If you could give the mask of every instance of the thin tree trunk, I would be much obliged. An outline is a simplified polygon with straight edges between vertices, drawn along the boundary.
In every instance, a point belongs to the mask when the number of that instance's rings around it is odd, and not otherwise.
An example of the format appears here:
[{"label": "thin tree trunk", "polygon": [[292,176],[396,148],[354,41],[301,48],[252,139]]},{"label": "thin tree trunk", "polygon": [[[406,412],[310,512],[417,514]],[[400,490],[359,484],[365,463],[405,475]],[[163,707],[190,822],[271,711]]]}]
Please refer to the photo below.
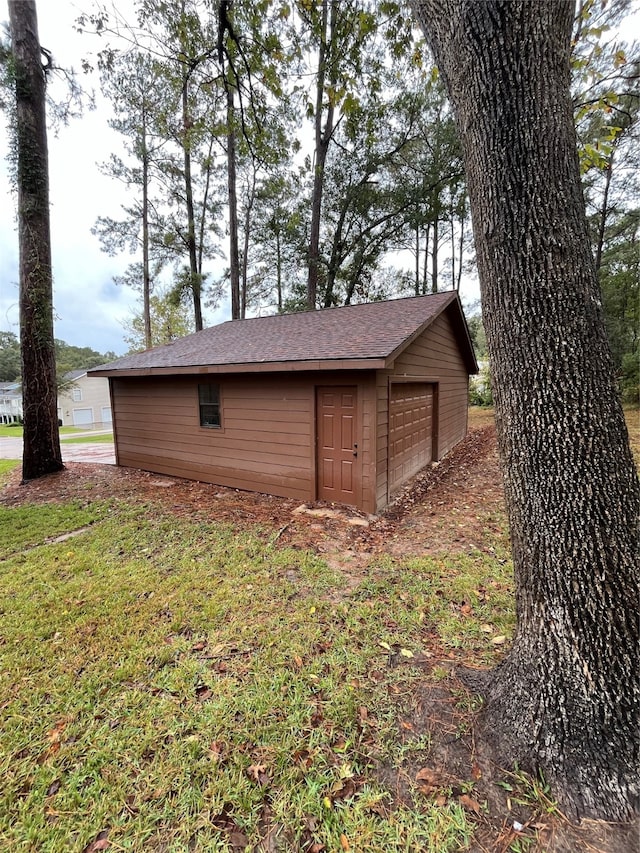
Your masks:
[{"label": "thin tree trunk", "polygon": [[497,432],[511,532],[515,578],[517,627],[511,651],[487,684],[483,731],[496,746],[500,760],[534,771],[541,770],[566,814],[627,820],[638,807],[640,675],[639,594],[637,569],[640,493],[614,377],[584,210],[570,94],[570,50],[574,5],[571,0],[542,3],[532,0],[414,0],[413,4],[451,96],[462,141],[475,236],[486,333],[493,374]]},{"label": "thin tree trunk", "polygon": [[227,167],[229,218],[229,237],[231,304],[231,311],[232,319],[241,319],[239,246],[238,227],[237,187],[236,166],[235,110],[233,86],[225,76],[225,86],[227,101]]},{"label": "thin tree trunk", "polygon": [[187,229],[187,238],[189,259],[190,283],[193,299],[195,327],[196,331],[202,331],[203,323],[201,303],[201,282],[198,270],[197,250],[195,228],[195,219],[191,157],[190,124],[188,99],[189,83],[188,77],[183,81],[182,96],[183,142],[185,191],[188,231]]},{"label": "thin tree trunk", "polygon": [[453,203],[450,209],[450,226],[451,248],[451,284],[452,290],[456,290],[455,257],[455,229]]},{"label": "thin tree trunk", "polygon": [[278,313],[282,313],[283,305],[282,267],[283,266],[280,234],[278,230],[276,233],[276,276],[277,298],[277,307]]},{"label": "thin tree trunk", "polygon": [[437,211],[433,224],[432,260],[431,277],[431,293],[438,293],[438,257],[439,223]]},{"label": "thin tree trunk", "polygon": [[143,262],[143,315],[145,348],[149,350],[152,346],[152,337],[150,303],[151,283],[149,249],[149,153],[147,145],[146,107],[143,103],[142,112],[142,131],[141,135],[142,149],[142,240]]},{"label": "thin tree trunk", "polygon": [[241,292],[241,311],[240,318],[245,319],[248,300],[248,260],[250,241],[251,215],[255,199],[256,175],[254,169],[251,189],[247,188],[247,203],[245,211],[242,263]]},{"label": "thin tree trunk", "polygon": [[420,296],[420,230],[419,223],[416,223],[415,230],[415,282],[414,286],[415,296]]},{"label": "thin tree trunk", "polygon": [[197,264],[199,277],[201,282],[203,281],[203,261],[205,238],[205,227],[207,220],[207,208],[211,184],[212,164],[212,152],[216,136],[211,132],[209,146],[206,163],[207,162],[205,182],[202,203],[202,214],[200,218],[198,240],[198,251]]},{"label": "thin tree trunk", "polygon": [[427,295],[428,267],[428,256],[430,233],[430,223],[427,223],[425,230],[425,241],[422,276],[422,294]]},{"label": "thin tree trunk", "polygon": [[[318,282],[319,278],[321,209],[324,184],[324,173],[328,148],[334,131],[334,106],[331,98],[327,108],[324,129],[323,124],[324,113],[323,106],[327,73],[327,66],[331,64],[332,41],[335,36],[338,10],[337,0],[322,0],[322,13],[321,36],[318,58],[318,75],[316,85],[314,174],[312,201],[308,265],[307,296],[307,308],[312,311],[316,306]],[[330,71],[330,83],[334,83],[334,72]]]},{"label": "thin tree trunk", "polygon": [[617,136],[605,171],[605,184],[603,193],[602,204],[599,212],[598,233],[595,256],[595,264],[596,274],[599,274],[601,266],[605,232],[608,215],[608,201],[613,171],[613,164],[618,137]]},{"label": "thin tree trunk", "polygon": [[464,235],[465,237],[465,208],[466,206],[463,201],[463,207],[460,216],[460,229],[459,252],[459,261],[457,282],[455,288],[458,292],[460,290],[463,267]]},{"label": "thin tree trunk", "polygon": [[9,0],[10,31],[15,71],[19,253],[20,275],[20,314],[23,414],[24,419],[22,477],[26,481],[63,469],[58,429],[56,372],[53,323],[51,246],[50,241],[48,160],[45,104],[45,77],[38,34],[36,4],[31,0]]}]

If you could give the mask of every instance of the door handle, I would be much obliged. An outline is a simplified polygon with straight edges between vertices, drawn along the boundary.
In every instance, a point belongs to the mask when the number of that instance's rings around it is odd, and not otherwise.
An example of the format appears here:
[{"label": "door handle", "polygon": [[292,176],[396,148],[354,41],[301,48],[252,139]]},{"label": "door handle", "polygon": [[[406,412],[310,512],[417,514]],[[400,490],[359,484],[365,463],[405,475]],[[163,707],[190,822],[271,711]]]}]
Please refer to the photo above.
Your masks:
[{"label": "door handle", "polygon": [[357,443],[354,443],[354,447],[353,456],[356,457],[357,457],[358,454],[357,449],[358,446]]}]

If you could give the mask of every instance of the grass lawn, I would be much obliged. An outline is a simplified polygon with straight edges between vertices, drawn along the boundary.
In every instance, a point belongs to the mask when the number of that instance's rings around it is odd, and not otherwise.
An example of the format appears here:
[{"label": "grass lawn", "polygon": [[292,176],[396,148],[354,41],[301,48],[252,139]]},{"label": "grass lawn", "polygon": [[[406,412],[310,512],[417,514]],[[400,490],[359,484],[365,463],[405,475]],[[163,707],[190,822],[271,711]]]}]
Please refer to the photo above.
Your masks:
[{"label": "grass lawn", "polygon": [[[79,432],[84,432],[80,427],[60,427],[59,431],[62,443],[109,443],[113,442],[113,435],[111,432],[105,433],[89,433],[78,435]],[[22,438],[23,430],[21,426],[0,425],[0,437]]]},{"label": "grass lawn", "polygon": [[[0,438],[22,438],[22,426],[11,426],[8,424],[0,424]],[[81,438],[76,437],[75,441],[112,441],[113,437],[111,433],[102,433],[92,434],[90,431],[89,434]],[[63,441],[65,435],[73,436],[80,432],[85,433],[88,431],[82,427],[60,427],[60,437]]]},{"label": "grass lawn", "polygon": [[98,443],[114,443],[113,433],[107,433],[87,434],[75,437],[71,436],[68,438],[63,438],[61,433],[61,444]]},{"label": "grass lawn", "polygon": [[[432,531],[446,524],[464,545],[422,553],[390,545],[416,534],[416,520],[391,528],[382,553],[368,549],[366,536],[358,554],[334,544],[312,549],[315,520],[308,521],[308,546],[285,547],[281,524],[255,523],[249,513],[216,522],[216,499],[249,509],[241,494],[212,495],[206,509],[185,504],[191,487],[157,488],[152,498],[108,497],[90,480],[57,501],[0,503],[0,776],[0,850],[93,853],[99,850],[175,853],[248,850],[258,853],[443,852],[475,848],[513,853],[540,850],[534,836],[555,809],[542,782],[511,774],[496,783],[507,801],[501,813],[484,795],[484,770],[457,777],[442,775],[442,743],[450,751],[464,740],[475,748],[469,721],[478,701],[453,676],[454,665],[491,666],[498,661],[514,627],[511,566],[503,511],[485,511],[486,482],[471,510],[468,490],[461,506],[436,518]],[[438,743],[427,721],[438,712],[438,689],[453,697],[454,712]],[[525,834],[512,830],[521,802],[535,808]],[[492,410],[473,410],[469,422],[489,426]],[[457,501],[465,488],[462,472],[451,473]],[[479,834],[493,821],[492,845]],[[358,557],[360,569],[348,574],[349,561]],[[491,452],[479,466],[497,465]],[[564,849],[601,849],[573,844]]]},{"label": "grass lawn", "polygon": [[[127,501],[76,501],[0,508],[1,541],[0,594],[3,728],[0,757],[0,850],[78,850],[178,851],[284,850],[447,851],[465,849],[474,827],[458,798],[428,798],[411,776],[402,802],[380,767],[398,776],[407,763],[429,764],[430,740],[400,723],[413,701],[412,685],[425,678],[424,668],[412,664],[434,654],[465,654],[480,663],[492,662],[497,652],[484,631],[508,635],[512,626],[509,564],[504,553],[373,561],[360,585],[344,596],[344,578],[316,554],[279,547],[272,533],[177,517],[159,506],[133,507]],[[446,668],[434,667],[431,680],[447,679]],[[465,613],[460,600],[472,602]]]}]

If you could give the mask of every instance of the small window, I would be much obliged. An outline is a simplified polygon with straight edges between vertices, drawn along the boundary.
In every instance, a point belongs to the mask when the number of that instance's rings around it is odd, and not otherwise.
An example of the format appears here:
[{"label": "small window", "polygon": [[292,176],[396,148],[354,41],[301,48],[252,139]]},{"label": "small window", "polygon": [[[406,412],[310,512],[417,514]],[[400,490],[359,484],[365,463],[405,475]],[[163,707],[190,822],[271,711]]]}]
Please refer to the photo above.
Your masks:
[{"label": "small window", "polygon": [[81,402],[82,400],[82,389],[77,387],[72,389],[72,397],[74,402]]},{"label": "small window", "polygon": [[198,384],[200,420],[200,425],[204,427],[217,428],[221,428],[220,397],[220,387],[216,384]]}]

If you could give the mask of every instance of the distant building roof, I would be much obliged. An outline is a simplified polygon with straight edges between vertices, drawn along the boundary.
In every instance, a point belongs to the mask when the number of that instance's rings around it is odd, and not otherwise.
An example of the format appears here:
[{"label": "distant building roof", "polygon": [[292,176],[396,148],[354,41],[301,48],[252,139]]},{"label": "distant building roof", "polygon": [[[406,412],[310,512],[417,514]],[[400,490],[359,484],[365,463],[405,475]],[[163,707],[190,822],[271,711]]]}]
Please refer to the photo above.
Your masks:
[{"label": "distant building roof", "polygon": [[385,367],[387,361],[394,358],[443,311],[449,307],[463,355],[470,373],[476,372],[477,367],[457,292],[443,293],[313,311],[229,321],[155,348],[88,370],[93,375],[136,375],[197,372],[245,372],[253,370],[306,369],[327,369],[339,367]]},{"label": "distant building roof", "polygon": [[87,374],[87,369],[80,369],[76,370],[70,371],[64,374],[64,380],[69,382],[74,381],[78,379]]}]

